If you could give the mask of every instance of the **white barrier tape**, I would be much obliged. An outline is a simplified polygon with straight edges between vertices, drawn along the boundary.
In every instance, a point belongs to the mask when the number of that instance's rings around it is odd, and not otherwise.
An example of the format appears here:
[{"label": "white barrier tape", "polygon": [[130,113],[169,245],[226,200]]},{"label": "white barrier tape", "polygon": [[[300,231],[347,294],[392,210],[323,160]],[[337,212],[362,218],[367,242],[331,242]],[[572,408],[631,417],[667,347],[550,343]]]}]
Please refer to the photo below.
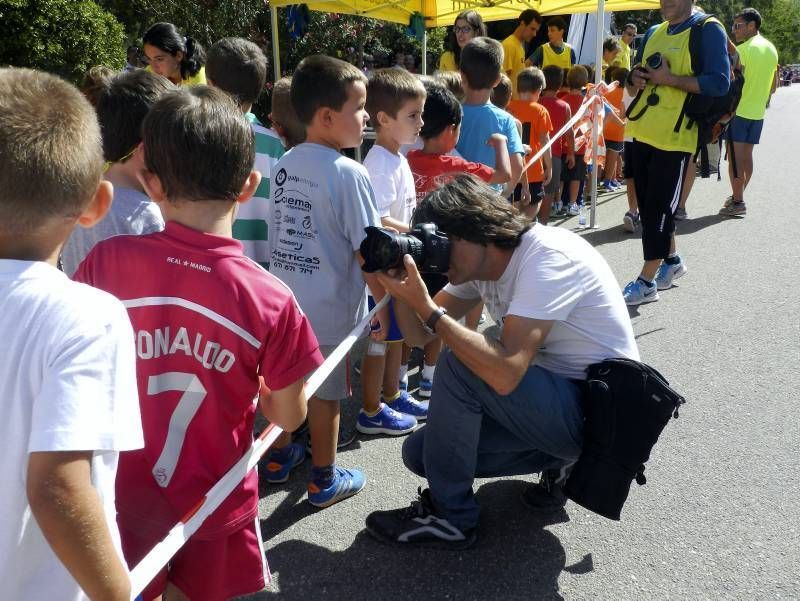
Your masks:
[{"label": "white barrier tape", "polygon": [[584,101],[576,112],[568,122],[555,134],[551,137],[549,142],[545,145],[526,162],[522,169],[521,173],[525,173],[536,161],[540,159],[543,154],[583,116],[590,104],[594,103],[599,96],[593,95]]},{"label": "white barrier tape", "polygon": [[[248,451],[169,532],[166,537],[151,550],[134,568],[130,573],[132,601],[136,600],[141,592],[204,522],[222,503],[258,462],[284,430],[272,423],[253,443]],[[307,398],[311,397],[344,357],[380,309],[386,306],[390,298],[388,293],[349,334],[305,383],[305,391]]]}]

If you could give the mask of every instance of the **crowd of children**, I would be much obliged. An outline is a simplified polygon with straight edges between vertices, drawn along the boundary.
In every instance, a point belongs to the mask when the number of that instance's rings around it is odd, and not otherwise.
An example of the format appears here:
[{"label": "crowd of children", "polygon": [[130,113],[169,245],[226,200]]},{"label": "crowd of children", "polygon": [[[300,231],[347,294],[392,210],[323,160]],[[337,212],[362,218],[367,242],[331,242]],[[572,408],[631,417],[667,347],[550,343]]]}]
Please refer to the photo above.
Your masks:
[{"label": "crowd of children", "polygon": [[[321,55],[304,58],[292,77],[275,82],[269,129],[250,112],[266,80],[267,60],[256,44],[237,38],[220,39],[208,51],[203,70],[208,85],[176,85],[156,69],[99,75],[93,83],[93,108],[71,85],[42,72],[0,69],[0,328],[16,361],[2,361],[0,381],[11,415],[3,427],[9,445],[1,464],[15,494],[4,497],[5,517],[0,544],[5,557],[21,559],[0,566],[0,574],[11,598],[80,598],[81,587],[89,596],[122,599],[129,594],[124,565],[132,568],[250,447],[256,411],[285,430],[264,462],[262,479],[284,483],[307,454],[291,435],[307,421],[312,468],[307,501],[323,508],[358,493],[367,482],[363,471],[338,467],[340,401],[350,394],[351,361],[345,358],[311,398],[305,399],[304,381],[385,293],[375,277],[363,272],[359,248],[367,226],[382,226],[405,232],[420,198],[459,173],[470,173],[490,184],[532,218],[546,223],[551,214],[576,212],[587,167],[570,131],[524,171],[525,158],[545,147],[583,102],[589,74],[579,65],[564,75],[559,67],[523,69],[515,82],[518,98],[511,100],[512,84],[502,72],[503,48],[497,41],[479,36],[462,48],[459,72],[421,79],[404,70],[388,68],[366,74],[344,61]],[[257,518],[258,478],[252,471],[144,591],[144,598],[224,599],[260,590],[269,579]],[[416,399],[406,390],[409,350],[395,321],[391,303],[377,314],[361,364],[363,399],[356,427],[361,433],[399,435],[411,432],[427,415],[429,401]],[[624,132],[607,124],[605,188],[615,189]],[[430,398],[440,343],[425,346],[418,397]],[[361,165],[341,152],[361,144],[369,121],[378,137]],[[164,52],[154,33],[144,43],[152,65]],[[441,275],[425,280],[433,294],[447,282]],[[619,122],[623,109],[621,93],[609,99]],[[608,70],[607,79],[624,80],[625,72]],[[67,501],[75,508],[66,516],[58,507]],[[83,540],[78,549],[63,540]]]}]

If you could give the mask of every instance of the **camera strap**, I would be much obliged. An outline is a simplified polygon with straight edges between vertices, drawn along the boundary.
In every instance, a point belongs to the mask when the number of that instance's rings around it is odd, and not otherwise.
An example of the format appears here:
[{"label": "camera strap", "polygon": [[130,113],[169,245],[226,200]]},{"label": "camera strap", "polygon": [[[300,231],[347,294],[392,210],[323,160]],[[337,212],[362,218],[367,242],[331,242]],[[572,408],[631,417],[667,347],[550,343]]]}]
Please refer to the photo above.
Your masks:
[{"label": "camera strap", "polygon": [[658,105],[660,98],[657,93],[658,85],[655,85],[647,97],[645,106],[635,115],[632,114],[634,109],[641,97],[644,90],[639,90],[636,96],[631,103],[626,111],[626,117],[632,121],[637,121],[645,114],[649,107]]}]

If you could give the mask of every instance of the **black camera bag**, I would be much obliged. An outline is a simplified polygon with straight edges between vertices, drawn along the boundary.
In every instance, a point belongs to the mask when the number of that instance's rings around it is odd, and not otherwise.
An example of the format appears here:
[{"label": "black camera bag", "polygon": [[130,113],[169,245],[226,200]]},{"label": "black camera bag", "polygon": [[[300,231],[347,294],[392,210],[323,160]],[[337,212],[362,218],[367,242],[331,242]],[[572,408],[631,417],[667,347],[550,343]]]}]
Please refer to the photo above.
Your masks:
[{"label": "black camera bag", "polygon": [[678,418],[678,409],[686,400],[672,389],[660,373],[648,365],[629,359],[615,358],[590,365],[587,369],[583,406],[585,420],[583,449],[564,486],[564,492],[568,498],[592,511],[610,519],[619,520],[621,510],[627,498],[633,478],[640,485],[645,484],[644,465],[648,460],[651,450],[671,417]]}]

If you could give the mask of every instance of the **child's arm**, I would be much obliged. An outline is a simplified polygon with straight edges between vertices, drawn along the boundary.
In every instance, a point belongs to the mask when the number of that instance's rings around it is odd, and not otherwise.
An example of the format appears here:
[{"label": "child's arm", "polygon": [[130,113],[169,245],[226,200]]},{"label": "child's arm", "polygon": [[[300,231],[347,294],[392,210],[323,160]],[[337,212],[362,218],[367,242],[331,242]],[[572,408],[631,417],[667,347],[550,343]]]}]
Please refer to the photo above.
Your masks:
[{"label": "child's arm", "polygon": [[495,171],[488,183],[493,184],[499,184],[508,182],[511,177],[511,167],[507,144],[507,138],[502,134],[496,133],[491,135],[487,141],[487,145],[492,146],[495,151]]},{"label": "child's arm", "polygon": [[100,499],[91,481],[91,465],[92,451],[31,452],[28,459],[26,491],[31,510],[49,545],[90,599],[130,601],[131,586],[128,573],[115,550]]},{"label": "child's arm", "polygon": [[406,232],[410,231],[409,225],[389,216],[384,216],[386,217],[381,217],[381,222],[382,226],[388,228],[392,228],[400,232]]},{"label": "child's arm", "polygon": [[263,415],[270,422],[276,424],[288,432],[293,432],[302,424],[306,417],[307,401],[304,389],[304,379],[302,378],[279,390],[270,391],[261,378],[261,388],[259,392],[259,406]]},{"label": "child's arm", "polygon": [[[552,176],[552,157],[551,148],[548,146],[541,158],[544,171],[543,185],[547,185],[549,183]],[[544,131],[539,134],[538,138],[541,149],[542,148],[549,144],[550,140],[549,131]]]},{"label": "child's arm", "polygon": [[[371,330],[370,337],[374,340],[381,342],[385,339],[389,331],[390,323],[389,309],[387,305],[377,312],[376,319],[380,327],[378,330]],[[371,294],[377,304],[387,294],[385,290],[378,280],[375,274],[362,271],[362,275]],[[359,250],[355,251],[356,259],[361,267],[365,262]]]},{"label": "child's arm", "polygon": [[524,167],[523,155],[519,153],[514,153],[510,155],[511,178],[506,185],[503,191],[503,196],[507,197],[512,194],[516,185],[520,180],[523,173],[523,165]]}]

